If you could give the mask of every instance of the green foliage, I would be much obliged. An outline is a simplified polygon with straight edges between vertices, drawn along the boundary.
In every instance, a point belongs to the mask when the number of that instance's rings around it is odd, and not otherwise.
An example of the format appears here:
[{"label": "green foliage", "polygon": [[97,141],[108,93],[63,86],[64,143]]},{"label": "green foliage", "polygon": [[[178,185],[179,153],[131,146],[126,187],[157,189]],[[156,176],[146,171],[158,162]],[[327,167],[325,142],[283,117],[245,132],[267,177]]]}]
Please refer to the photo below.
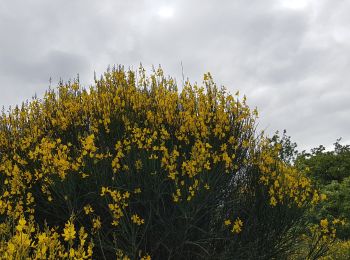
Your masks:
[{"label": "green foliage", "polygon": [[278,130],[270,139],[271,141],[274,145],[280,144],[281,148],[279,152],[279,158],[286,163],[291,164],[293,164],[298,155],[298,152],[296,148],[297,147],[297,143],[291,141],[291,136],[288,136],[286,130],[283,130],[283,133],[281,137]]},{"label": "green foliage", "polygon": [[346,221],[345,225],[339,228],[337,232],[339,237],[343,239],[350,239],[350,145],[340,145],[340,138],[334,145],[334,149],[330,151],[326,151],[325,147],[321,145],[318,147],[311,150],[311,153],[301,153],[298,157],[295,164],[299,169],[307,169],[310,176],[323,193],[327,195],[327,199],[318,205],[310,217],[315,221],[325,217],[343,219]]},{"label": "green foliage", "polygon": [[337,240],[331,247],[328,255],[320,259],[323,260],[346,260],[350,259],[350,240],[342,241],[344,240]]},{"label": "green foliage", "polygon": [[[296,150],[297,144],[291,141],[291,137],[286,135],[285,129],[281,137],[278,132],[270,139],[273,144],[282,146],[278,155],[285,163],[296,166],[299,171],[305,171],[315,184],[327,198],[319,203],[319,204],[309,208],[304,214],[303,225],[306,225],[311,229],[302,235],[300,240],[296,242],[298,249],[295,253],[289,256],[290,259],[349,259],[350,255],[348,238],[350,237],[349,222],[350,191],[349,186],[350,166],[349,145],[340,145],[340,138],[334,145],[334,151],[326,151],[324,146],[320,146],[311,150],[311,154],[304,151],[300,153]],[[320,225],[326,219],[333,220],[334,223],[341,223],[341,225],[337,225],[336,230],[337,239],[334,237],[322,242],[323,232],[314,228]]]},{"label": "green foliage", "polygon": [[334,150],[330,151],[326,151],[325,147],[321,145],[318,147],[311,150],[311,153],[304,152],[298,156],[298,160],[297,161],[298,167],[306,168],[310,169],[311,176],[315,181],[321,185],[327,185],[334,181],[342,182],[346,178],[350,176],[350,145],[344,145],[344,146],[339,143],[340,139],[334,144]]}]

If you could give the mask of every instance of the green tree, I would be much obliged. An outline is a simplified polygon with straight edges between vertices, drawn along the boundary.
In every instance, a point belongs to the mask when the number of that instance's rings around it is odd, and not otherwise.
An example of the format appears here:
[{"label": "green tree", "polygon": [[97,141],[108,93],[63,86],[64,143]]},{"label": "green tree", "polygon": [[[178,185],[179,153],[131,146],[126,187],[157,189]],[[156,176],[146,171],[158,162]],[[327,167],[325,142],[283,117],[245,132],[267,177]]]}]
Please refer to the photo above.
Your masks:
[{"label": "green tree", "polygon": [[350,145],[340,145],[340,140],[339,138],[335,144],[334,142],[334,149],[330,151],[326,151],[325,147],[322,145],[316,148],[311,149],[311,153],[306,153],[305,151],[298,156],[297,163],[299,167],[306,168],[310,168],[311,177],[318,183],[322,185],[327,185],[334,181],[342,182],[346,178],[350,176]]},{"label": "green tree", "polygon": [[327,195],[327,199],[318,205],[312,218],[316,219],[320,219],[324,217],[329,217],[342,219],[346,220],[346,224],[338,229],[338,233],[340,238],[346,239],[350,238],[350,167],[350,145],[340,145],[340,138],[334,144],[333,150],[327,151],[324,146],[320,145],[319,147],[312,149],[310,153],[304,152],[298,155],[295,165],[300,169],[308,170],[310,176],[322,192]]},{"label": "green tree", "polygon": [[281,148],[279,152],[279,158],[283,161],[288,164],[293,164],[296,159],[298,155],[297,144],[296,142],[292,142],[291,137],[292,136],[287,135],[287,130],[283,129],[282,137],[278,131],[270,138],[271,142],[275,145],[279,144]]}]

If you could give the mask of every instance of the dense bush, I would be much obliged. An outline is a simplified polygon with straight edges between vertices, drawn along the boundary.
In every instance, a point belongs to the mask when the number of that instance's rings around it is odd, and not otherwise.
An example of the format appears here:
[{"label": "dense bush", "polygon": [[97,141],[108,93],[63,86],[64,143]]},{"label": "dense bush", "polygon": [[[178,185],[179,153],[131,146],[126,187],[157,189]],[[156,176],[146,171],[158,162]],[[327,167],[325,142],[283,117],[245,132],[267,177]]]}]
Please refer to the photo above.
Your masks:
[{"label": "dense bush", "polygon": [[350,171],[350,145],[340,145],[340,138],[334,144],[334,149],[327,151],[324,146],[320,145],[319,147],[311,149],[310,153],[303,152],[298,155],[295,162],[296,168],[307,170],[308,174],[320,191],[326,195],[327,199],[321,202],[307,214],[308,221],[316,223],[322,219],[337,219],[341,220],[342,224],[337,230],[337,235],[338,239],[334,240],[334,244],[329,245],[330,249],[329,255],[325,259],[350,259]]},{"label": "dense bush", "polygon": [[313,181],[323,193],[327,195],[327,200],[324,201],[317,206],[317,211],[313,218],[319,219],[325,217],[331,217],[345,220],[346,224],[338,230],[339,237],[343,239],[350,239],[350,159],[350,145],[341,145],[338,140],[334,145],[334,150],[326,151],[324,146],[320,146],[311,150],[311,153],[302,153],[297,157],[296,166],[300,169],[308,169],[309,175],[313,180]]},{"label": "dense bush", "polygon": [[[69,258],[74,259],[122,259],[259,259],[281,259],[293,254],[297,250],[298,240],[307,230],[303,217],[305,210],[321,201],[322,195],[313,188],[308,177],[280,158],[281,145],[270,141],[256,131],[257,110],[251,111],[244,98],[240,101],[237,94],[233,96],[216,87],[209,73],[204,75],[203,88],[187,82],[179,93],[175,80],[164,76],[160,68],[148,77],[142,67],[136,72],[119,67],[108,71],[88,89],[81,88],[78,81],[58,85],[58,90],[48,90],[42,100],[36,99],[3,113],[0,119],[0,211],[2,224],[0,254],[9,259],[24,257],[43,259]],[[323,242],[334,235],[333,225],[321,221],[313,230],[313,234],[319,234]]]}]

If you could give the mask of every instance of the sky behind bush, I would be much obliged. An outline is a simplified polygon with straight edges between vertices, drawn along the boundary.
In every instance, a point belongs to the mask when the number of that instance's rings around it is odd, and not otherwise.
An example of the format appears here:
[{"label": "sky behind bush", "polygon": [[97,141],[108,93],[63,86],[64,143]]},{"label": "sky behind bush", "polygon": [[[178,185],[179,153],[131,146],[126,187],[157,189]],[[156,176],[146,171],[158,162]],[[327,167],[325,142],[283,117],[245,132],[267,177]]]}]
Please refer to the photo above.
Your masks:
[{"label": "sky behind bush", "polygon": [[323,144],[329,147],[341,136],[344,143],[350,143],[350,75],[349,71],[350,59],[350,1],[310,0],[224,0],[216,1],[202,0],[158,1],[74,0],[46,1],[42,0],[24,1],[0,1],[0,105],[6,106],[17,104],[37,93],[39,98],[48,87],[50,77],[54,88],[60,78],[64,81],[74,78],[79,74],[81,83],[86,86],[92,84],[95,70],[98,76],[105,71],[108,65],[120,64],[137,69],[141,61],[149,72],[151,65],[161,64],[166,74],[176,77],[180,87],[182,83],[182,67],[185,78],[201,83],[203,73],[210,71],[218,85],[224,85],[232,94],[238,90],[247,96],[251,107],[257,106],[260,112],[259,129],[264,129],[270,134],[277,130],[286,129],[302,150]]}]

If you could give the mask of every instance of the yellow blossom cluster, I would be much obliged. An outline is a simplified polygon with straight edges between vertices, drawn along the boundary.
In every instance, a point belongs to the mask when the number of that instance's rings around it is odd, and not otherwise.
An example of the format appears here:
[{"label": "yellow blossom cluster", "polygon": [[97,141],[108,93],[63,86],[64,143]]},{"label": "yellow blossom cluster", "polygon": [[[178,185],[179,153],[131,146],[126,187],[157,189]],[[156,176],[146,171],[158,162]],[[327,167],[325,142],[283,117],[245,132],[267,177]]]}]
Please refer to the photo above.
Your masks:
[{"label": "yellow blossom cluster", "polygon": [[230,219],[225,220],[224,222],[225,226],[231,226],[231,232],[235,234],[239,234],[242,230],[243,224],[243,222],[239,217],[237,218],[232,222]]},{"label": "yellow blossom cluster", "polygon": [[269,149],[264,145],[268,145],[267,141],[261,143],[262,147],[264,147],[256,162],[261,170],[260,182],[268,187],[268,191],[270,198],[270,205],[274,207],[279,203],[294,203],[299,207],[301,207],[308,203],[316,204],[320,201],[326,199],[326,196],[314,188],[311,181],[304,172],[300,172],[294,167],[282,162],[278,157],[278,154],[281,148],[279,144]]},{"label": "yellow blossom cluster", "polygon": [[78,239],[76,239],[76,232],[74,226],[70,221],[67,223],[62,235],[68,243],[61,242],[60,235],[55,228],[47,228],[43,232],[39,231],[31,221],[29,222],[24,218],[20,218],[15,228],[15,232],[6,241],[2,240],[0,243],[0,259],[43,259],[91,259],[93,251],[93,246],[92,242],[87,242],[88,235],[85,231],[83,227],[79,230]]},{"label": "yellow blossom cluster", "polygon": [[143,224],[144,224],[144,219],[141,218],[136,214],[132,215],[131,218],[132,222],[138,225],[139,226]]},{"label": "yellow blossom cluster", "polygon": [[[330,246],[336,241],[336,237],[337,227],[341,225],[345,225],[345,220],[336,219],[330,220],[326,218],[320,220],[318,224],[314,224],[309,227],[310,236],[303,235],[306,243],[307,243],[309,248],[310,248],[309,259],[313,256],[324,250]],[[321,259],[328,259],[327,257]]]},{"label": "yellow blossom cluster", "polygon": [[95,233],[101,228],[102,224],[99,216],[98,215],[95,219],[94,217],[92,221],[93,225],[93,233]]},{"label": "yellow blossom cluster", "polygon": [[62,236],[63,236],[65,241],[71,241],[75,239],[76,232],[75,229],[73,222],[72,224],[71,221],[68,221],[65,225],[64,232]]},{"label": "yellow blossom cluster", "polygon": [[89,204],[85,206],[84,207],[84,211],[86,215],[90,215],[89,214],[94,212],[94,211],[91,205]]},{"label": "yellow blossom cluster", "polygon": [[[147,92],[140,92],[133,83],[133,75],[129,74],[128,80],[124,71],[115,71],[106,74],[105,78],[100,81],[96,89],[92,88],[88,90],[81,89],[77,82],[65,85],[60,85],[57,92],[53,90],[48,90],[42,101],[37,99],[13,109],[7,114],[3,113],[0,118],[0,168],[2,187],[0,193],[0,213],[5,216],[17,219],[24,214],[30,214],[32,219],[36,205],[35,197],[31,191],[32,187],[40,187],[41,195],[36,189],[36,195],[41,196],[45,195],[48,201],[55,203],[54,199],[57,194],[53,194],[52,186],[59,181],[65,181],[69,175],[78,175],[83,178],[90,177],[86,169],[90,159],[95,163],[111,157],[113,152],[113,158],[111,165],[114,172],[127,171],[134,165],[123,163],[123,158],[130,152],[132,144],[137,149],[141,150],[145,149],[153,152],[148,156],[153,160],[158,158],[159,153],[167,151],[165,141],[171,138],[165,127],[156,128],[162,122],[174,123],[176,119],[176,107],[179,97],[176,91],[166,86],[152,90],[156,103]],[[111,132],[111,117],[120,119],[123,123],[125,132],[130,133],[130,137],[120,136],[120,141],[116,142],[114,151],[111,146],[100,149],[97,145],[101,131]],[[123,209],[127,206],[128,192],[122,193],[102,187],[102,195],[109,195],[110,202],[108,207],[113,217],[113,225],[118,225],[118,221],[123,215]],[[63,239],[68,242],[75,239],[76,232],[72,222],[66,222]],[[97,230],[102,226],[99,217],[94,217],[93,222],[93,229]],[[92,205],[85,205],[84,210],[85,214],[89,215],[94,212]],[[145,127],[136,126],[147,110]],[[143,163],[139,158],[134,166],[136,170],[141,171]],[[110,82],[127,82],[128,87],[117,87]],[[136,188],[134,193],[139,193],[142,189]],[[68,196],[61,194],[64,198],[68,203]],[[160,109],[150,108],[158,104]],[[174,82],[170,81],[166,83],[175,86]],[[120,134],[114,130],[114,136]],[[138,219],[137,223],[142,223],[142,219]],[[140,83],[146,78],[140,78]],[[157,113],[152,115],[151,110]],[[174,106],[169,106],[171,101]],[[131,111],[133,115],[127,114]]]},{"label": "yellow blossom cluster", "polygon": [[112,225],[116,227],[119,223],[119,219],[123,216],[124,216],[123,209],[127,207],[128,205],[127,201],[130,196],[130,192],[125,192],[123,193],[116,190],[113,190],[107,187],[102,187],[100,196],[104,196],[108,195],[111,199],[111,203],[108,203],[108,206],[112,215],[113,219]]},{"label": "yellow blossom cluster", "polygon": [[148,254],[147,254],[143,256],[139,259],[142,260],[151,260],[151,256]]},{"label": "yellow blossom cluster", "polygon": [[329,239],[330,238],[335,239],[336,235],[336,227],[340,225],[345,225],[345,221],[336,218],[331,221],[329,221],[326,217],[325,219],[321,219],[319,224],[314,225],[310,228],[312,233],[316,233],[318,232],[322,235],[322,239],[325,240]]}]

